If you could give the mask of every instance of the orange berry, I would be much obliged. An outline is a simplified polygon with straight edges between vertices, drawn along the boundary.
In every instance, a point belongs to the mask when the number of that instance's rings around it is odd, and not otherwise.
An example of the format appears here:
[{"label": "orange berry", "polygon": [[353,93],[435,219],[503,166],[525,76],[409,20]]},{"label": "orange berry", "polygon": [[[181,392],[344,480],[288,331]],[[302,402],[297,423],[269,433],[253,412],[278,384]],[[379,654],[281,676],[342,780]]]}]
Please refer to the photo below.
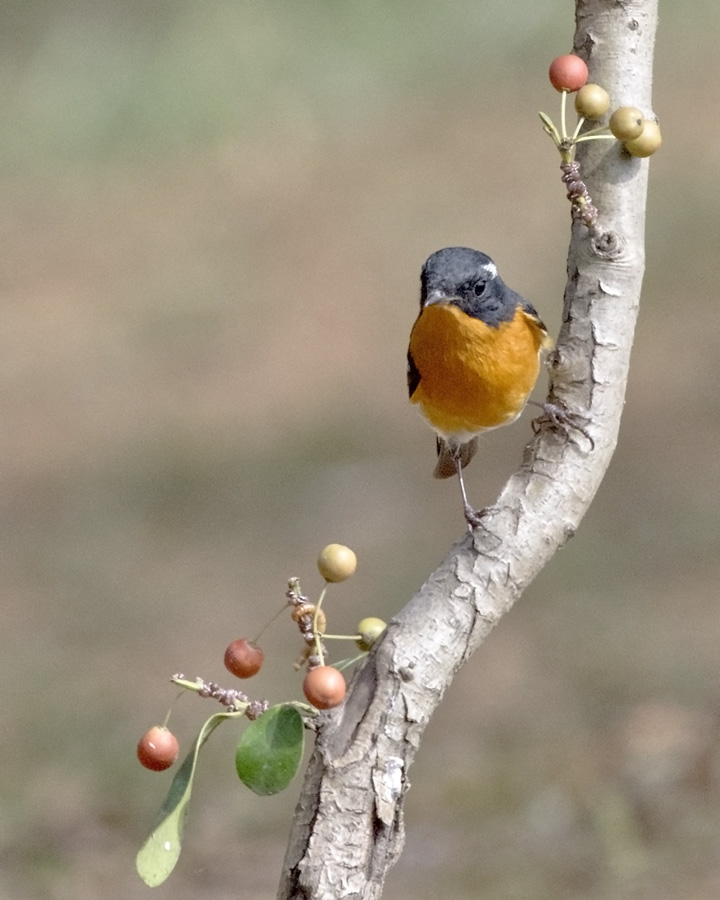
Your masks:
[{"label": "orange berry", "polygon": [[232,642],[227,647],[224,656],[225,667],[233,674],[239,678],[249,678],[255,675],[260,669],[264,660],[264,653],[262,649],[254,645],[243,637]]},{"label": "orange berry", "polygon": [[179,744],[177,739],[165,726],[154,726],[143,735],[137,746],[137,755],[140,762],[145,768],[154,771],[162,771],[173,765],[179,755]]},{"label": "orange berry", "polygon": [[308,671],[303,682],[303,691],[309,703],[319,709],[329,709],[338,706],[342,701],[346,692],[346,683],[341,671],[331,666],[316,666]]}]

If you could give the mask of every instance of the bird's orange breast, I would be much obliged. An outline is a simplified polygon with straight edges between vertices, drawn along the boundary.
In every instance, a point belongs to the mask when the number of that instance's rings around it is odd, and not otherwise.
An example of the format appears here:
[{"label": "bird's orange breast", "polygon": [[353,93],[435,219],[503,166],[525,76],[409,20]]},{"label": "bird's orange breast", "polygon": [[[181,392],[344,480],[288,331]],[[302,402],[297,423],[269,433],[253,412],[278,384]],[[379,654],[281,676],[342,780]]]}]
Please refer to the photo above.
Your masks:
[{"label": "bird's orange breast", "polygon": [[480,431],[510,423],[521,413],[538,377],[540,351],[551,342],[541,323],[519,306],[512,320],[493,327],[468,315],[453,304],[434,304],[426,307],[416,321],[411,333],[409,351],[420,379],[410,399],[415,403],[434,429],[443,437],[464,443]]}]

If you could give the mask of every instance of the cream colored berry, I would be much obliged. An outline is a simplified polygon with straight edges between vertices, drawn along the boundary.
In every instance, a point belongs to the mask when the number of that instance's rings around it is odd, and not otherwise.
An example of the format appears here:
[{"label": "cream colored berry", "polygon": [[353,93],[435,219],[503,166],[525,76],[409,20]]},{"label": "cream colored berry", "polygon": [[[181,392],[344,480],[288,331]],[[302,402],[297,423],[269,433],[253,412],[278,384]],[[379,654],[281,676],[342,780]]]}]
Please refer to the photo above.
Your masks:
[{"label": "cream colored berry", "polygon": [[357,560],[355,553],[348,547],[338,544],[329,544],[321,552],[317,562],[320,573],[326,581],[334,583],[341,582],[352,576],[356,570]]},{"label": "cream colored berry", "polygon": [[625,147],[631,155],[642,158],[650,156],[661,146],[662,138],[659,126],[656,121],[646,120],[641,133],[637,138],[624,143]]},{"label": "cream colored berry", "polygon": [[598,84],[588,83],[583,86],[576,94],[574,104],[578,114],[588,119],[599,119],[609,109],[610,101],[608,92]]},{"label": "cream colored berry", "polygon": [[382,619],[375,617],[368,617],[361,620],[357,627],[357,633],[359,636],[356,642],[357,646],[363,651],[369,651],[374,644],[387,627],[386,623]]},{"label": "cream colored berry", "polygon": [[621,107],[614,111],[609,120],[609,127],[613,135],[619,140],[625,142],[639,137],[643,129],[644,119],[642,112],[636,108],[630,107]]}]

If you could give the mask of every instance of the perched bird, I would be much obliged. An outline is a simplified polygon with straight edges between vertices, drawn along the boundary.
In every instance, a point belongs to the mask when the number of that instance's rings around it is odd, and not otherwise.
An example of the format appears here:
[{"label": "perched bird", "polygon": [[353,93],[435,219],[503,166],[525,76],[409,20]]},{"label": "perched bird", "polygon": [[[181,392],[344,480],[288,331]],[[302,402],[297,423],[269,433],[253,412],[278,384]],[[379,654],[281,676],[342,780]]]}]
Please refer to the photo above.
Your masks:
[{"label": "perched bird", "polygon": [[462,247],[449,247],[433,253],[422,266],[420,312],[411,332],[408,353],[408,386],[410,398],[437,434],[437,459],[434,476],[442,479],[458,474],[466,520],[470,528],[479,525],[480,517],[468,502],[462,473],[476,452],[478,435],[484,431],[512,423],[520,415],[537,380],[542,351],[553,345],[545,326],[532,305],[504,284],[492,259],[479,251]]}]

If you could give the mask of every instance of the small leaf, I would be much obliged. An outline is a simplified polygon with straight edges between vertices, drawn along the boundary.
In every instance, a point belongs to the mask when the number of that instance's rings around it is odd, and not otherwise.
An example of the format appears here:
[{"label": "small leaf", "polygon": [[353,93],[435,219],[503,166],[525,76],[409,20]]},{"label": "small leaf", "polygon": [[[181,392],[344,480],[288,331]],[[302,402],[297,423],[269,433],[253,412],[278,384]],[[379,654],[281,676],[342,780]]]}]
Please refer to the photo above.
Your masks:
[{"label": "small leaf", "polygon": [[175,776],[160,811],[156,826],[138,853],[136,859],[136,868],[142,880],[150,887],[157,886],[166,880],[174,868],[180,855],[183,831],[189,803],[199,750],[217,726],[225,719],[237,717],[238,713],[218,713],[205,722],[193,746]]},{"label": "small leaf", "polygon": [[543,112],[539,112],[538,114],[541,120],[546,127],[550,129],[554,130],[555,127],[551,119]]},{"label": "small leaf", "polygon": [[559,146],[561,139],[556,127],[550,118],[544,112],[539,112],[538,114],[543,124],[544,131],[553,138],[554,142]]},{"label": "small leaf", "polygon": [[304,728],[301,714],[293,705],[282,704],[270,708],[246,729],[237,745],[236,756],[236,766],[239,777],[252,791],[261,796],[272,795],[286,788],[298,770],[304,752]]}]

